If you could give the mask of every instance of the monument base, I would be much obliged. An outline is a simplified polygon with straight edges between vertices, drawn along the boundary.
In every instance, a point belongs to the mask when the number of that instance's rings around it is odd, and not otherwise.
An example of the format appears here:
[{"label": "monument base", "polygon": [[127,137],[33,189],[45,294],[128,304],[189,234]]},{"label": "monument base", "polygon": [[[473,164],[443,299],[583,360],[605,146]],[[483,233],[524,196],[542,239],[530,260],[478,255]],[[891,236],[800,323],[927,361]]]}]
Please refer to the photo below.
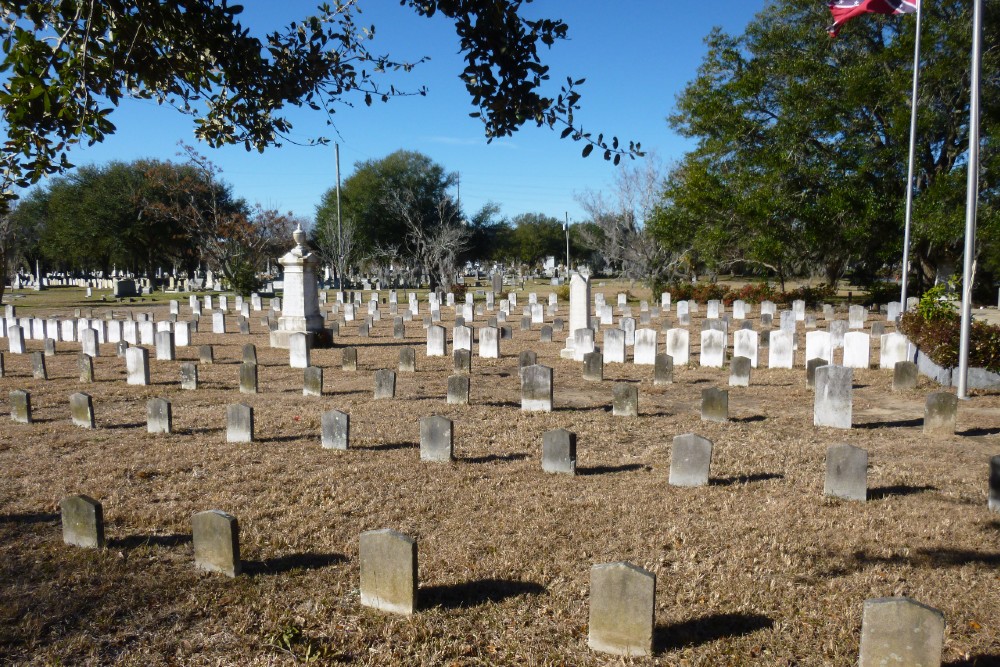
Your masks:
[{"label": "monument base", "polygon": [[310,349],[333,347],[333,336],[331,330],[327,329],[323,329],[318,331],[299,331],[283,330],[279,329],[270,332],[270,344],[271,348],[286,349],[290,347],[289,339],[292,334],[299,333],[303,333],[307,334],[308,340],[308,345]]}]

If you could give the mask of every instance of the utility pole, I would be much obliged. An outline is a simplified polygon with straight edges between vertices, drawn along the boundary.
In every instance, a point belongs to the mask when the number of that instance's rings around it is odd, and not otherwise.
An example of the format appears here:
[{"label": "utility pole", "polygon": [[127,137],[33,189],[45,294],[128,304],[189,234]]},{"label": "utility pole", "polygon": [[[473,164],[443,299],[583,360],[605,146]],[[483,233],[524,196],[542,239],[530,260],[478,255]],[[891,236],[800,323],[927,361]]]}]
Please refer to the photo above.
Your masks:
[{"label": "utility pole", "polygon": [[337,217],[337,242],[338,264],[337,268],[338,276],[338,290],[343,292],[344,286],[344,262],[342,233],[341,214],[341,184],[339,143],[335,143],[336,167],[336,176],[337,182],[336,195]]},{"label": "utility pole", "polygon": [[565,212],[564,230],[566,238],[566,268],[567,278],[569,277],[570,269],[570,245],[568,221],[568,212]]}]

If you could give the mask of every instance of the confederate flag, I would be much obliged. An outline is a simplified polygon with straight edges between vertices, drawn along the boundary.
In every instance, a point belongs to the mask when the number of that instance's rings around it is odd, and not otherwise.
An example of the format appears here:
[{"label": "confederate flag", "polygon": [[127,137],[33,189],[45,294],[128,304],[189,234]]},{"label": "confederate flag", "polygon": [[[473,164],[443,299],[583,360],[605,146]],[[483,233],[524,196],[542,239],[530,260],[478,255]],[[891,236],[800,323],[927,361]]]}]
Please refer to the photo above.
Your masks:
[{"label": "confederate flag", "polygon": [[828,4],[834,19],[834,23],[828,30],[831,36],[836,36],[842,25],[852,18],[865,13],[894,14],[906,14],[916,12],[919,0],[830,0]]}]

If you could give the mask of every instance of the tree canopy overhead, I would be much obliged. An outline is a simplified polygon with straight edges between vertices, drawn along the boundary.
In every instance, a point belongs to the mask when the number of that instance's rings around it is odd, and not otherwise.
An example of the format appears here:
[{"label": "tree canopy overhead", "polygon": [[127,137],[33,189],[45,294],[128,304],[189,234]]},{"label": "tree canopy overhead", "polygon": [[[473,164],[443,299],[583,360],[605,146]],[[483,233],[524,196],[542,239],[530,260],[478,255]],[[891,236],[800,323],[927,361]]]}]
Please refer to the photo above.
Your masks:
[{"label": "tree canopy overhead", "polygon": [[[780,0],[767,6],[738,37],[717,30],[706,39],[710,49],[697,75],[680,96],[670,125],[699,143],[673,170],[655,226],[664,242],[719,270],[739,264],[770,268],[780,276],[814,270],[834,281],[849,269],[866,281],[900,263],[902,242],[915,25],[913,17],[867,15],[852,20],[834,40],[824,34],[830,18],[824,3],[807,0]],[[915,189],[913,268],[925,282],[960,255],[963,230],[968,124],[971,7],[960,0],[940,0],[924,7]],[[996,21],[1000,1],[987,0],[984,38],[980,252],[1000,265],[996,195],[997,156],[995,131],[1000,122],[1000,38]]]},{"label": "tree canopy overhead", "polygon": [[[379,72],[411,69],[415,64],[372,53],[367,46],[375,28],[359,24],[359,0],[319,4],[315,14],[268,34],[255,35],[237,20],[243,7],[210,0],[6,0],[0,4],[0,23],[3,27],[0,102],[7,138],[2,151],[3,201],[13,197],[12,185],[25,186],[69,166],[65,149],[78,142],[96,143],[116,130],[109,116],[124,96],[170,104],[195,117],[196,135],[211,146],[238,143],[257,150],[282,142],[292,127],[285,114],[289,107],[306,106],[332,114],[338,105],[387,99],[406,92],[380,84]],[[428,18],[438,13],[454,23],[466,64],[461,74],[488,140],[509,135],[528,122],[562,130],[562,136],[584,141],[584,156],[597,147],[607,160],[639,154],[640,145],[585,133],[573,116],[579,105],[578,80],[569,77],[558,93],[547,94],[549,74],[539,50],[567,37],[567,25],[561,20],[526,18],[522,6],[531,0],[403,0],[399,3]]]}]

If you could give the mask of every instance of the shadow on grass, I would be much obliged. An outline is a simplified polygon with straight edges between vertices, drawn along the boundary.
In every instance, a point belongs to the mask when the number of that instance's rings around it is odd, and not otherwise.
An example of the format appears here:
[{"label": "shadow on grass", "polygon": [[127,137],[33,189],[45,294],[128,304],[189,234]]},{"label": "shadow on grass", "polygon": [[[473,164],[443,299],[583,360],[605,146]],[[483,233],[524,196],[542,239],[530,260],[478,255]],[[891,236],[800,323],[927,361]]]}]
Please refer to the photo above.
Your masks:
[{"label": "shadow on grass", "polygon": [[634,471],[642,469],[646,466],[640,464],[635,463],[631,464],[625,464],[614,466],[588,466],[586,467],[578,466],[576,470],[578,475],[585,476],[609,474]]},{"label": "shadow on grass", "polygon": [[345,555],[334,553],[307,553],[295,553],[260,561],[252,560],[242,560],[242,566],[243,572],[251,576],[274,575],[289,572],[297,569],[308,570],[319,569],[347,561]]},{"label": "shadow on grass", "polygon": [[967,437],[972,437],[994,435],[1000,434],[1000,427],[990,428],[977,427],[965,430],[966,431],[956,432],[956,435]]},{"label": "shadow on grass", "polygon": [[201,427],[199,428],[189,428],[175,429],[173,433],[190,435],[216,433],[223,434],[227,430],[223,427]]},{"label": "shadow on grass", "polygon": [[851,428],[862,429],[897,428],[899,428],[923,426],[923,418],[915,418],[911,419],[890,421],[882,421],[859,424],[853,424]]},{"label": "shadow on grass", "polygon": [[503,408],[507,407],[512,408],[520,408],[520,402],[512,401],[484,401],[482,402],[477,402],[478,405]]},{"label": "shadow on grass", "polygon": [[307,436],[270,436],[272,437],[258,438],[254,438],[255,442],[266,444],[283,443],[292,442],[307,439]]},{"label": "shadow on grass", "polygon": [[8,523],[25,525],[32,524],[56,522],[60,522],[60,515],[57,513],[36,512],[38,513],[26,513],[8,514],[0,515],[0,524]]},{"label": "shadow on grass", "polygon": [[730,421],[734,423],[752,423],[765,421],[766,417],[763,415],[752,415],[752,416],[736,418],[731,418]]},{"label": "shadow on grass", "polygon": [[409,442],[400,442],[398,443],[387,443],[378,445],[358,446],[351,446],[350,449],[369,451],[387,451],[405,449],[419,449],[419,443]]},{"label": "shadow on grass", "polygon": [[448,609],[471,607],[493,602],[500,602],[506,599],[526,595],[539,595],[545,592],[545,588],[539,584],[532,582],[498,579],[480,579],[457,584],[429,586],[419,589],[420,608],[440,607]]},{"label": "shadow on grass", "polygon": [[172,534],[168,535],[131,535],[121,538],[107,539],[107,545],[109,548],[132,549],[145,546],[176,547],[192,542],[192,537],[190,534]]},{"label": "shadow on grass", "polygon": [[784,479],[784,475],[779,473],[755,473],[755,474],[716,478],[710,479],[709,485],[714,486],[730,486],[740,484],[746,484],[777,479]]},{"label": "shadow on grass", "polygon": [[459,462],[473,464],[480,464],[496,462],[510,462],[524,460],[528,458],[528,453],[511,453],[509,454],[493,454],[475,457],[471,457],[459,459]]},{"label": "shadow on grass", "polygon": [[144,428],[147,426],[145,422],[137,422],[135,423],[113,424],[109,424],[103,427],[98,424],[98,428],[101,428],[109,430],[116,430],[133,429]]},{"label": "shadow on grass", "polygon": [[659,625],[654,630],[654,652],[659,653],[697,646],[721,639],[740,636],[773,627],[773,620],[766,616],[754,614],[715,614],[670,625]]},{"label": "shadow on grass", "polygon": [[972,656],[968,658],[942,663],[942,667],[990,667],[1000,665],[1000,653],[992,653],[990,654],[983,654]]},{"label": "shadow on grass", "polygon": [[1000,553],[984,552],[960,549],[934,548],[936,549],[918,549],[910,556],[895,554],[888,556],[876,556],[863,551],[856,551],[846,558],[840,566],[825,572],[820,575],[829,578],[845,576],[873,567],[880,566],[898,567],[905,564],[915,568],[933,570],[949,567],[962,567],[968,565],[982,565],[994,568],[1000,564]]},{"label": "shadow on grass", "polygon": [[567,406],[553,407],[553,412],[600,412],[611,413],[613,410],[613,406],[609,404],[610,405],[582,406]]},{"label": "shadow on grass", "polygon": [[894,485],[892,486],[878,487],[869,489],[867,496],[868,500],[879,500],[894,496],[906,496],[913,495],[927,491],[934,491],[938,489],[930,485],[917,486],[907,485]]}]

